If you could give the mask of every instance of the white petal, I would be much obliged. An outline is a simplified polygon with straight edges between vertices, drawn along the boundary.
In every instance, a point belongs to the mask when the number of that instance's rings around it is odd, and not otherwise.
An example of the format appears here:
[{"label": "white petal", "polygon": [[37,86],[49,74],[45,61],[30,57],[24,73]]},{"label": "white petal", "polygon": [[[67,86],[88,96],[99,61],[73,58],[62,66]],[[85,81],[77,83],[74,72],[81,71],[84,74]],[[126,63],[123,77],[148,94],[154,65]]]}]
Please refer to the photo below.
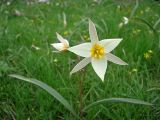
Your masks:
[{"label": "white petal", "polygon": [[129,65],[127,63],[122,60],[118,57],[110,53],[108,53],[107,52],[106,57],[107,60],[120,65]]},{"label": "white petal", "polygon": [[72,70],[70,73],[71,74],[72,74],[80,70],[85,67],[85,66],[91,62],[91,58],[85,58],[77,64]]},{"label": "white petal", "polygon": [[100,41],[100,44],[104,46],[105,48],[105,52],[108,53],[112,51],[112,50],[116,48],[121,41],[123,39],[118,38],[116,39],[105,39]]},{"label": "white petal", "polygon": [[107,67],[107,61],[104,57],[103,59],[92,59],[91,63],[92,61],[92,66],[94,70],[97,74],[102,80],[103,82],[104,80],[104,78]]},{"label": "white petal", "polygon": [[64,44],[62,43],[53,43],[55,44],[51,44],[54,48],[60,51],[64,50]]},{"label": "white petal", "polygon": [[98,42],[99,41],[96,29],[94,24],[89,18],[89,32],[92,45],[93,44]]},{"label": "white petal", "polygon": [[129,20],[127,17],[123,17],[124,23],[124,24],[128,24]]},{"label": "white petal", "polygon": [[68,50],[80,56],[85,57],[90,57],[90,52],[92,44],[90,43],[82,43],[84,44],[77,45],[69,48]]},{"label": "white petal", "polygon": [[64,38],[64,43],[65,41],[64,45],[67,49],[69,46],[69,42],[65,39]]},{"label": "white petal", "polygon": [[63,38],[60,34],[56,33],[58,40],[62,43],[66,44],[66,41],[69,42]]}]

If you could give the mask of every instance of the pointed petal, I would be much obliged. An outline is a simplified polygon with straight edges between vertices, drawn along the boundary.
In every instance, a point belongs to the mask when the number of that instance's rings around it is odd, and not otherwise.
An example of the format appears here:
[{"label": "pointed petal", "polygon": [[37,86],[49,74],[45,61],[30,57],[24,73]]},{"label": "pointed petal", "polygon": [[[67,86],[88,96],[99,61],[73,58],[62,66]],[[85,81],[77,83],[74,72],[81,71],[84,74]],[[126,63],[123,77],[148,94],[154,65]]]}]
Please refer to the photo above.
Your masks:
[{"label": "pointed petal", "polygon": [[122,60],[118,57],[110,53],[108,53],[107,52],[106,57],[107,60],[120,65],[129,65],[127,63]]},{"label": "pointed petal", "polygon": [[66,47],[69,47],[69,44],[68,40],[64,39],[64,42],[66,43],[64,43]]},{"label": "pointed petal", "polygon": [[112,51],[112,50],[116,48],[121,41],[123,39],[118,38],[116,39],[105,39],[100,41],[100,44],[104,46],[105,48],[105,52],[108,53]]},{"label": "pointed petal", "polygon": [[64,44],[62,43],[53,43],[55,44],[51,44],[54,48],[60,51],[64,50]]},{"label": "pointed petal", "polygon": [[84,44],[77,45],[69,48],[68,50],[80,56],[85,57],[90,57],[90,53],[91,47],[92,46],[91,43],[82,43]]},{"label": "pointed petal", "polygon": [[98,42],[99,41],[96,29],[94,24],[89,18],[89,32],[92,45],[93,44]]},{"label": "pointed petal", "polygon": [[[59,34],[56,32],[57,37],[60,42],[66,44],[66,40]],[[68,41],[67,40],[67,42],[68,42]]]},{"label": "pointed petal", "polygon": [[85,66],[91,62],[91,58],[85,58],[77,64],[72,70],[70,73],[71,74],[72,74],[80,70],[85,67]]},{"label": "pointed petal", "polygon": [[101,59],[93,59],[91,60],[92,64],[92,66],[97,75],[101,78],[102,81],[104,81],[104,78],[107,67],[107,62],[105,58]]}]

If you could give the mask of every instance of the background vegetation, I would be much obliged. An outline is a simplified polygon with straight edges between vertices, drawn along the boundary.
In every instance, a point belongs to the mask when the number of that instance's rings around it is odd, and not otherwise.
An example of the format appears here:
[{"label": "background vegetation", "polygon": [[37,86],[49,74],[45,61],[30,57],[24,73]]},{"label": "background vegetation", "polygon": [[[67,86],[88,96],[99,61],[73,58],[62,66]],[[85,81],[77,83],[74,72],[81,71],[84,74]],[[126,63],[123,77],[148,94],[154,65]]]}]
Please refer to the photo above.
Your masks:
[{"label": "background vegetation", "polygon": [[[123,40],[113,53],[126,61],[130,65],[126,66],[119,66],[112,63],[109,63],[104,82],[102,82],[94,72],[91,65],[88,66],[86,76],[84,80],[83,99],[84,106],[103,98],[118,97],[135,98],[154,103],[154,107],[150,107],[139,105],[112,103],[108,103],[96,106],[84,113],[84,119],[89,120],[95,119],[132,120],[158,120],[160,117],[160,36],[160,2],[152,0],[141,0],[137,1],[127,0],[86,0],[55,0],[45,3],[29,0],[1,0],[0,3],[0,119],[5,120],[52,120],[54,119],[59,120],[63,119],[74,120],[74,116],[65,109],[62,105],[46,92],[36,86],[8,77],[9,73],[14,73],[38,79],[46,83],[51,86],[63,95],[78,112],[79,106],[79,100],[78,83],[81,78],[81,72],[77,73],[72,76],[69,76],[69,72],[79,61],[75,55],[71,53],[60,53],[62,54],[52,53],[53,49],[50,44],[58,41],[56,37],[55,32],[59,33],[67,39],[68,39],[71,45],[78,44],[85,41],[89,41],[88,22],[89,17],[96,25],[100,39],[109,38],[123,38]],[[125,15],[129,20],[128,24],[124,24],[123,19]]]}]

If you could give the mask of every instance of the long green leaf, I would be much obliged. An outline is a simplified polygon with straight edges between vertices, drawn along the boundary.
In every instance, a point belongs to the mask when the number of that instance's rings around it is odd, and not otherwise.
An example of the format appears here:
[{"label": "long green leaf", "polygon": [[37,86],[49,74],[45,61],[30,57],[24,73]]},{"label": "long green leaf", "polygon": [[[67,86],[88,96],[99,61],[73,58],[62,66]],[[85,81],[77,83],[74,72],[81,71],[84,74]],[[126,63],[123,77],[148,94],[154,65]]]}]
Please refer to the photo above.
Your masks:
[{"label": "long green leaf", "polygon": [[147,105],[151,106],[153,104],[140,100],[136,99],[124,98],[109,98],[107,99],[103,99],[92,103],[84,108],[83,111],[85,111],[90,108],[96,105],[108,102],[114,102],[125,103],[138,104],[143,105]]},{"label": "long green leaf", "polygon": [[66,108],[77,118],[79,118],[77,114],[75,112],[72,107],[65,98],[60,95],[57,91],[46,84],[38,80],[30,78],[27,78],[23,76],[14,74],[12,74],[8,76],[19,79],[25,81],[29,82],[36,85],[40,87],[46,91],[50,94],[62,104],[66,107],[64,108]]}]

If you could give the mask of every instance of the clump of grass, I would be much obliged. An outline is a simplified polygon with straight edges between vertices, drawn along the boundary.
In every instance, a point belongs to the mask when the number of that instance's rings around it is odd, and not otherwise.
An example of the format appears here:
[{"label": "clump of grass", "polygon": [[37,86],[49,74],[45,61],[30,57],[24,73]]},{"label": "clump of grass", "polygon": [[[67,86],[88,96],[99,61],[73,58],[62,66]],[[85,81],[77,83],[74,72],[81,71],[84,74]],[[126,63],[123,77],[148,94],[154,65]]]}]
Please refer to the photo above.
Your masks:
[{"label": "clump of grass", "polygon": [[[84,117],[86,119],[158,119],[160,116],[160,101],[158,97],[159,93],[159,74],[160,70],[159,59],[159,52],[155,48],[159,46],[153,42],[158,40],[156,39],[152,26],[159,36],[159,28],[154,26],[157,22],[157,14],[159,17],[159,7],[157,2],[153,1],[142,1],[137,8],[128,24],[119,29],[118,26],[124,16],[129,17],[136,4],[134,2],[126,6],[124,6],[111,0],[98,2],[94,1],[83,1],[74,2],[70,0],[68,1],[51,1],[50,4],[44,4],[34,3],[28,6],[26,1],[16,0],[9,5],[5,2],[0,4],[0,11],[1,15],[0,20],[0,61],[4,61],[2,66],[5,66],[0,77],[1,84],[0,85],[0,115],[2,119],[70,119],[74,119],[72,115],[60,104],[45,92],[32,85],[13,80],[6,75],[14,71],[15,72],[30,77],[39,79],[53,87],[58,91],[68,100],[71,105],[75,106],[79,105],[79,101],[77,101],[77,79],[81,77],[78,75],[71,78],[69,76],[70,67],[74,66],[74,55],[70,54],[60,55],[51,52],[52,50],[50,44],[56,41],[56,37],[55,32],[64,33],[65,37],[70,40],[71,44],[79,42],[84,35],[88,36],[87,24],[86,19],[89,18],[93,19],[97,24],[98,34],[104,38],[122,37],[124,39],[118,49],[113,52],[119,56],[124,56],[124,60],[128,61],[129,65],[127,68],[118,67],[111,63],[107,72],[104,83],[102,83],[96,76],[92,74],[92,68],[89,66],[84,88],[84,104],[87,105],[99,99],[113,97],[127,97],[140,99],[153,102],[155,105],[153,108],[141,106],[137,106],[126,104],[106,104],[100,105],[88,110]],[[145,59],[143,54],[152,49],[153,53],[150,59]],[[133,20],[137,17],[147,21],[151,27],[149,27],[146,23]],[[35,50],[32,45],[38,46],[41,50]],[[65,14],[67,25],[64,27],[64,14]],[[15,15],[15,10],[19,11],[21,15]],[[69,34],[65,34],[67,30]],[[145,10],[149,7],[149,10]]]}]

